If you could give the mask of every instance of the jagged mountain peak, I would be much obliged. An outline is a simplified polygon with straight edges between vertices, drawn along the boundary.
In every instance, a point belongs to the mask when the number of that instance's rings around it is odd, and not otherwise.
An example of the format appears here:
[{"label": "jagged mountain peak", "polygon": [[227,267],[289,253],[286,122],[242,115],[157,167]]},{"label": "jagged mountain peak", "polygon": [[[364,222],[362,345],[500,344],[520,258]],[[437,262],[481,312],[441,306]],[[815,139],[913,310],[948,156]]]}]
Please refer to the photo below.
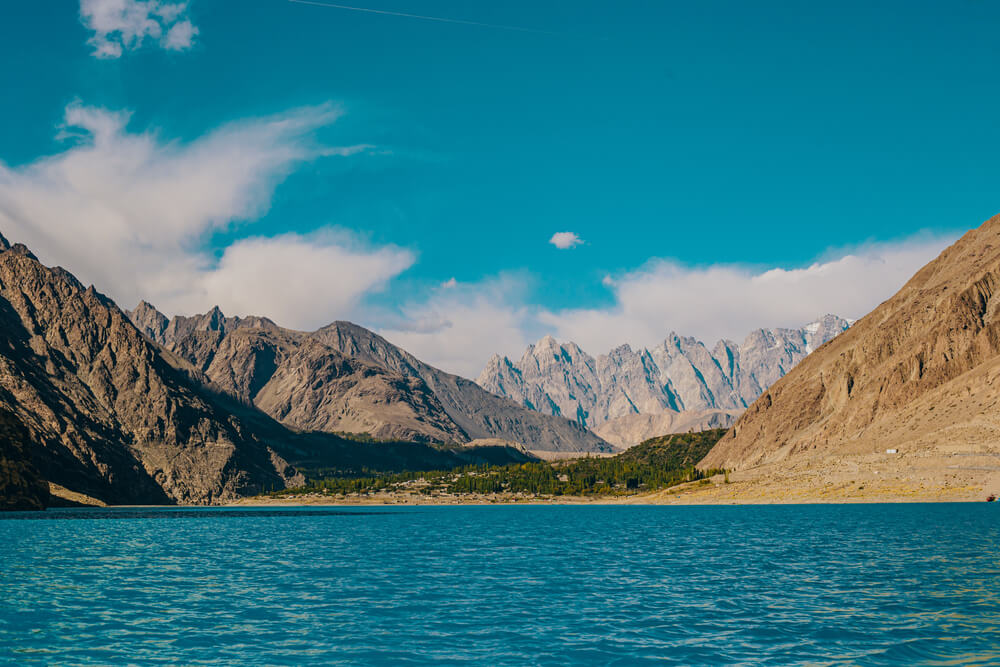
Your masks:
[{"label": "jagged mountain peak", "polygon": [[633,352],[631,345],[627,343],[624,343],[612,349],[608,354],[610,356],[622,358],[621,357],[631,356]]},{"label": "jagged mountain peak", "polygon": [[[721,410],[734,414],[744,409],[768,386],[816,347],[847,328],[848,322],[836,316],[824,316],[800,329],[758,329],[749,333],[742,344],[727,340],[717,341],[711,351],[701,340],[672,331],[656,347],[634,349],[625,343],[594,359],[573,343],[560,344],[550,335],[527,347],[519,363],[491,361],[476,380],[484,388],[540,411],[572,417],[588,428],[597,428],[604,422],[633,414],[658,414],[666,410],[692,411]],[[664,421],[646,420],[652,425]]]},{"label": "jagged mountain peak", "polygon": [[134,309],[126,312],[129,318],[136,327],[145,335],[154,341],[162,343],[162,337],[169,323],[168,318],[159,311],[151,304],[144,300],[141,300]]},{"label": "jagged mountain peak", "polygon": [[129,312],[137,312],[145,314],[148,313],[154,313],[157,315],[165,317],[154,305],[143,299],[138,302],[138,303],[134,309]]},{"label": "jagged mountain peak", "polygon": [[527,346],[523,357],[533,357],[538,359],[542,359],[550,357],[554,358],[558,358],[564,355],[565,351],[565,347],[557,341],[555,337],[551,335],[545,335],[535,343]]},{"label": "jagged mountain peak", "polygon": [[14,243],[13,245],[9,245],[8,251],[15,254],[24,256],[37,261],[37,258],[25,244],[21,243]]}]

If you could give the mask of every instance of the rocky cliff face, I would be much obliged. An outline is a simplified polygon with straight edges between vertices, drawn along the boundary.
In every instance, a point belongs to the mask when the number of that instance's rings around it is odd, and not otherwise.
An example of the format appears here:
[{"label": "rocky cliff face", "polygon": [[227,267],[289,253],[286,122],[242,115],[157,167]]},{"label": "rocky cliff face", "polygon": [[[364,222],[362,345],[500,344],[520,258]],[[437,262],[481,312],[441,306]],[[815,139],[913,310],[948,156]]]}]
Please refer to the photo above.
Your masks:
[{"label": "rocky cliff face", "polygon": [[6,410],[0,410],[0,510],[41,510],[47,506],[49,498],[48,483],[43,479],[34,462],[27,430],[15,414]]},{"label": "rocky cliff face", "polygon": [[204,373],[215,386],[255,406],[286,425],[305,430],[363,432],[378,438],[434,442],[462,442],[483,438],[496,438],[521,443],[530,449],[549,451],[610,451],[608,443],[571,421],[535,413],[487,392],[471,382],[429,366],[369,330],[347,322],[337,322],[311,333],[286,330],[261,317],[237,318],[224,316],[217,308],[203,315],[167,319],[145,302],[129,314],[137,327],[158,343],[187,360]]},{"label": "rocky cliff face", "polygon": [[493,356],[476,382],[483,387],[540,412],[568,417],[599,432],[602,424],[634,415],[657,415],[668,412],[739,411],[751,403],[769,386],[815,349],[848,328],[850,322],[828,314],[823,318],[800,329],[761,329],[752,333],[740,344],[723,340],[710,349],[696,339],[671,333],[661,344],[651,349],[634,350],[624,345],[596,358],[589,356],[573,343],[560,344],[549,335],[530,347],[516,363],[505,357]]},{"label": "rocky cliff face", "polygon": [[[798,461],[832,460],[833,456],[883,456],[886,449],[898,450],[900,458],[931,460],[935,456],[952,456],[951,471],[995,469],[1000,450],[1000,311],[1000,215],[967,234],[918,272],[897,294],[803,362],[764,393],[701,463],[705,466],[745,469],[766,463],[787,467]],[[879,459],[883,475],[893,463]]]},{"label": "rocky cliff face", "polygon": [[164,356],[111,301],[91,287],[85,288],[65,269],[44,267],[24,246],[0,242],[0,407],[14,414],[26,430],[42,478],[109,503],[216,502],[271,488],[282,488],[301,479],[273,449],[252,434],[240,420],[216,405],[192,378],[195,371],[179,360]]},{"label": "rocky cliff face", "polygon": [[456,443],[469,440],[465,433],[451,420],[431,390],[417,377],[408,377],[373,363],[347,356],[308,333],[283,329],[264,317],[225,317],[217,307],[204,315],[167,319],[147,303],[142,303],[129,314],[138,327],[163,346],[194,364],[216,387],[256,407],[287,426],[307,431],[366,433],[378,439],[423,442]]}]

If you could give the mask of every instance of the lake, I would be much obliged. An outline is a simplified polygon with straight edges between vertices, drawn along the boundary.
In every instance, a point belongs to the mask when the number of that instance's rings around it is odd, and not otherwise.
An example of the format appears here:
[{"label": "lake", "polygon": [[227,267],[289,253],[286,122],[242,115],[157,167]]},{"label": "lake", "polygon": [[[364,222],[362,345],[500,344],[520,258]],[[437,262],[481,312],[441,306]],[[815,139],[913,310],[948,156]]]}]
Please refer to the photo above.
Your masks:
[{"label": "lake", "polygon": [[11,664],[574,664],[771,664],[1000,664],[1000,505],[956,504],[697,507],[603,506],[508,506],[482,507],[54,510],[0,515],[0,661]]}]

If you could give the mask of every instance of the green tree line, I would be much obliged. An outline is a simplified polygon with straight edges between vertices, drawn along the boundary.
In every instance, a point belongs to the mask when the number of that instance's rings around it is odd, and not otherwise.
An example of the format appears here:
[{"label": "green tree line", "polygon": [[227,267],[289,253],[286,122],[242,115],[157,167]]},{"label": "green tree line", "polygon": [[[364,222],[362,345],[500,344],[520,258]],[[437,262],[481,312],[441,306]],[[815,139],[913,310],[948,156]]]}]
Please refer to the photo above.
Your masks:
[{"label": "green tree line", "polygon": [[277,492],[272,495],[283,496],[317,492],[341,495],[403,490],[422,479],[421,491],[425,493],[440,491],[456,494],[494,494],[505,493],[547,496],[576,495],[617,495],[661,489],[725,472],[721,470],[701,470],[695,466],[724,434],[725,428],[695,433],[675,434],[648,440],[613,457],[590,457],[551,463],[542,461],[502,465],[471,465],[450,470],[412,471],[393,473],[366,472],[355,476],[311,476],[305,487]]}]

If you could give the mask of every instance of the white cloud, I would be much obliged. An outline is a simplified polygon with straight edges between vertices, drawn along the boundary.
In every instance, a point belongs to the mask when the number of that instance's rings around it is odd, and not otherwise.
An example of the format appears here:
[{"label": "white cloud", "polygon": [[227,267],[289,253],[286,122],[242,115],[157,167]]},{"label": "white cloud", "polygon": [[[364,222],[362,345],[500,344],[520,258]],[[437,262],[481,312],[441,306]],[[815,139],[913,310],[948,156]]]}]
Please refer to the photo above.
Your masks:
[{"label": "white cloud", "polygon": [[565,232],[557,232],[550,238],[549,243],[560,249],[568,249],[583,243],[583,241],[576,233],[567,231]]},{"label": "white cloud", "polygon": [[638,269],[601,280],[615,298],[611,307],[547,310],[531,300],[531,275],[502,275],[475,283],[446,280],[422,297],[403,304],[393,316],[371,310],[365,299],[415,263],[413,252],[393,246],[371,247],[347,232],[328,229],[306,235],[248,236],[212,254],[207,244],[212,234],[265,213],[276,185],[302,161],[356,154],[369,146],[328,147],[315,144],[314,132],[337,119],[338,111],[329,106],[295,110],[272,117],[231,123],[190,142],[167,141],[151,131],[129,131],[130,114],[74,104],[68,107],[60,135],[67,144],[63,151],[16,168],[0,164],[0,230],[12,241],[25,242],[45,263],[63,265],[128,307],[144,297],[168,313],[200,313],[217,304],[230,314],[266,314],[286,326],[309,329],[343,317],[380,325],[379,332],[424,360],[467,377],[475,377],[494,351],[517,357],[528,343],[549,332],[596,355],[626,341],[639,346],[655,345],[672,330],[713,343],[721,337],[738,339],[761,326],[799,326],[828,311],[856,319],[893,294],[920,267],[935,256],[953,237],[920,237],[833,253],[805,268],[756,270],[734,264],[693,267],[655,258]]},{"label": "white cloud", "polygon": [[195,36],[199,30],[188,20],[175,22],[168,30],[162,42],[162,46],[168,50],[183,50],[191,47]]},{"label": "white cloud", "polygon": [[331,106],[300,109],[276,116],[229,124],[188,143],[163,141],[153,132],[129,133],[129,114],[73,104],[67,108],[62,138],[74,141],[62,152],[13,169],[0,163],[0,230],[12,241],[25,242],[45,263],[59,263],[129,308],[144,298],[169,313],[203,312],[217,303],[228,314],[269,314],[288,327],[309,328],[349,315],[366,293],[377,289],[414,262],[413,253],[396,247],[370,248],[345,232],[327,230],[308,235],[245,238],[223,249],[218,259],[206,249],[206,240],[213,232],[230,227],[235,221],[252,219],[267,211],[274,186],[299,163],[327,155],[351,155],[361,147],[332,148],[315,145],[313,131],[334,121],[340,113]]},{"label": "white cloud", "polygon": [[541,320],[558,338],[574,340],[585,349],[601,353],[624,341],[645,347],[658,343],[671,331],[699,338],[710,345],[721,338],[741,340],[750,330],[762,327],[798,327],[827,312],[850,318],[860,318],[897,291],[917,271],[956,237],[920,237],[899,242],[872,245],[797,269],[754,270],[736,265],[690,267],[664,260],[653,260],[638,270],[604,281],[614,292],[616,305],[605,309],[576,309],[541,313]]},{"label": "white cloud", "polygon": [[898,242],[877,244],[842,252],[804,268],[752,269],[737,265],[691,267],[655,258],[639,269],[616,277],[606,276],[601,282],[613,292],[615,304],[605,308],[551,310],[529,303],[527,277],[490,279],[476,284],[462,284],[458,290],[436,290],[424,301],[407,305],[403,314],[410,324],[387,327],[382,333],[429,363],[474,379],[494,352],[518,359],[526,346],[548,332],[562,341],[574,341],[595,357],[623,343],[647,347],[658,344],[672,331],[700,339],[712,346],[720,337],[741,341],[751,330],[763,327],[799,327],[827,312],[858,319],[896,292],[921,267],[938,254],[955,236],[920,236]]},{"label": "white cloud", "polygon": [[187,9],[187,2],[163,2],[159,0],[80,0],[80,17],[86,28],[93,33],[87,42],[94,47],[93,55],[102,58],[119,58],[124,51],[139,48],[149,39],[166,50],[183,50],[191,47],[198,30],[184,15]]},{"label": "white cloud", "polygon": [[403,305],[402,318],[377,329],[381,335],[425,361],[445,370],[474,379],[492,353],[519,354],[530,336],[542,333],[535,329],[536,310],[524,304],[529,281],[525,276],[502,275],[473,284],[448,282],[436,288],[423,300]]},{"label": "white cloud", "polygon": [[306,236],[290,234],[272,238],[249,238],[237,242],[227,248],[217,266],[204,274],[199,281],[203,294],[196,302],[225,304],[223,311],[239,313],[261,313],[279,322],[289,323],[297,328],[316,329],[354,311],[363,296],[383,287],[387,281],[412,264],[415,258],[411,252],[393,247],[370,249],[356,246],[356,241],[346,234],[327,231]]}]

